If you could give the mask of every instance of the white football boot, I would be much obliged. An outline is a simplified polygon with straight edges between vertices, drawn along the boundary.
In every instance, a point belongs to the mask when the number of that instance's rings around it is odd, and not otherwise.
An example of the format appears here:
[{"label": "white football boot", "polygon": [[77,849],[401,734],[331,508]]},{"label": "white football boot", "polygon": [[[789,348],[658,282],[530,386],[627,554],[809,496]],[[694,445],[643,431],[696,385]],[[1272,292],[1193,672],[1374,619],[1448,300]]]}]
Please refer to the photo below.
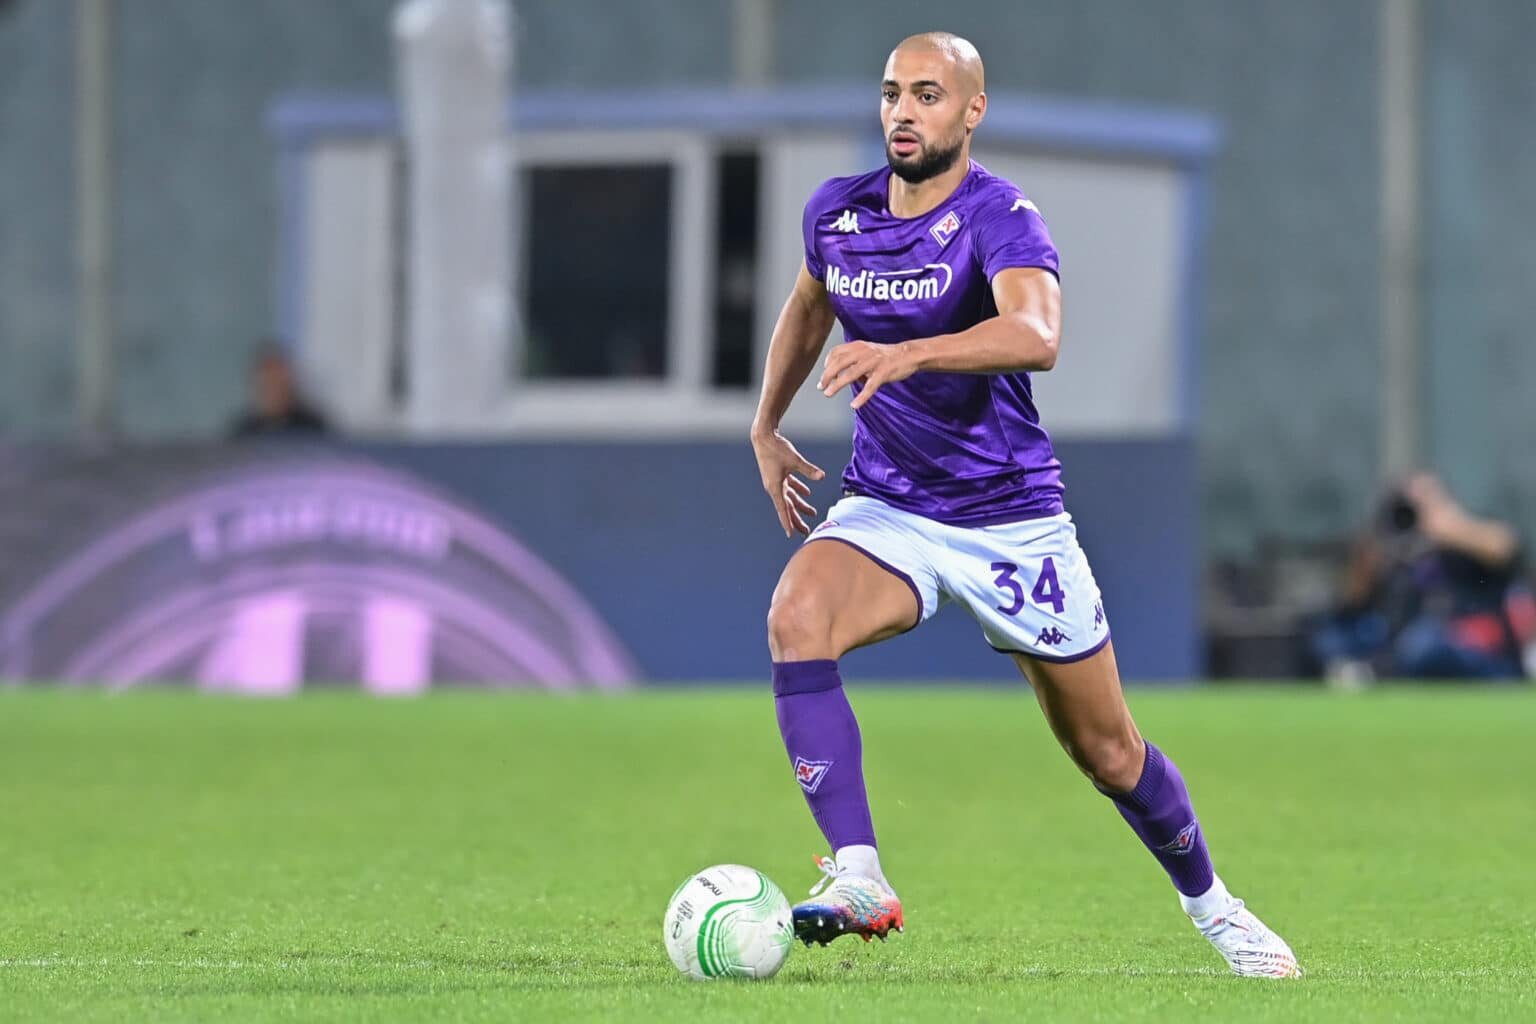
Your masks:
[{"label": "white football boot", "polygon": [[1232,896],[1217,878],[1210,892],[1201,897],[1181,897],[1184,908],[1197,928],[1215,947],[1236,975],[1281,978],[1299,978],[1304,973],[1288,944],[1246,908],[1243,901]]},{"label": "white football boot", "polygon": [[858,934],[867,944],[873,937],[884,941],[890,930],[903,931],[904,919],[901,903],[889,886],[880,880],[839,868],[833,858],[815,857],[816,863],[825,876],[811,890],[812,899],[794,905],[792,914],[795,936],[809,947],[813,942],[824,946],[841,935]]}]

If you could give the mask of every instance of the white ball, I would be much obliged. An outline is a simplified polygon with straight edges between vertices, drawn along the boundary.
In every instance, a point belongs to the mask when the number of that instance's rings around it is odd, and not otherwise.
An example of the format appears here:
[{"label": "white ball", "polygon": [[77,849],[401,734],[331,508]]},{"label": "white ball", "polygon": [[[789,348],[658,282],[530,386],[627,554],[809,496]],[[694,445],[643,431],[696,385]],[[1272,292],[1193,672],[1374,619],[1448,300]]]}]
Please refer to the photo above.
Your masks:
[{"label": "white ball", "polygon": [[793,940],[791,905],[780,889],[759,871],[740,865],[717,865],[696,873],[681,884],[671,898],[664,919],[664,941],[671,960],[682,973],[699,980],[724,977],[766,979],[776,975],[788,957]]}]

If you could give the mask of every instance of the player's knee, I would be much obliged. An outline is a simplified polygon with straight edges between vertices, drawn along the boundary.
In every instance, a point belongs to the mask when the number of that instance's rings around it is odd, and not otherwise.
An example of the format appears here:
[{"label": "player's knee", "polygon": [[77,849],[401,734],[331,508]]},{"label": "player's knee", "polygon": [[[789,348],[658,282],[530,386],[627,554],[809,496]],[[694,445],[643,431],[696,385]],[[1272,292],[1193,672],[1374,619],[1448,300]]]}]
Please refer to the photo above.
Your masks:
[{"label": "player's knee", "polygon": [[1139,781],[1144,764],[1145,746],[1135,735],[1097,738],[1075,746],[1075,759],[1080,767],[1100,789],[1116,792],[1126,792],[1134,788]]},{"label": "player's knee", "polygon": [[830,611],[813,591],[792,588],[775,593],[768,615],[767,624],[770,652],[775,661],[791,661],[838,657],[840,652],[833,651]]}]

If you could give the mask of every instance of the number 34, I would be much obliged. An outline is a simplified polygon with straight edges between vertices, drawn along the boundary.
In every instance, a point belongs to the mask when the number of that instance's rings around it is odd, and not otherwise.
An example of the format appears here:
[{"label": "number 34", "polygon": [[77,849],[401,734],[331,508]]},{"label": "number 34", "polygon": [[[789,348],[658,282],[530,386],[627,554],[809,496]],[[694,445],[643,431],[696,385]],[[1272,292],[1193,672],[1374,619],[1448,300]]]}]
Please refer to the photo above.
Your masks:
[{"label": "number 34", "polygon": [[[1055,565],[1051,556],[1043,560],[1037,581],[1028,596],[1037,605],[1049,605],[1057,615],[1062,614],[1065,606],[1065,594],[1060,584]],[[1010,604],[997,606],[998,610],[1009,616],[1016,616],[1025,606],[1025,593],[1023,585],[1017,577],[1020,567],[1014,563],[1004,562],[992,562],[990,568],[997,572],[993,585],[1010,593],[1012,600]]]}]

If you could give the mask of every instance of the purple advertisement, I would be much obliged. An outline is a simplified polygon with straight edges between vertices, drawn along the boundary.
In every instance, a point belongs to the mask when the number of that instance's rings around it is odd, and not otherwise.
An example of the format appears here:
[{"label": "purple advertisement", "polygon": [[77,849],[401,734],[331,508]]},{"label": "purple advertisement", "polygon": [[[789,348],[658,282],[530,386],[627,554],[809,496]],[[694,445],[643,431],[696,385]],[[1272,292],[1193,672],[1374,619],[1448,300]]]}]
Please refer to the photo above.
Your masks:
[{"label": "purple advertisement", "polygon": [[187,450],[105,453],[11,449],[0,453],[0,555],[5,569],[0,599],[0,681],[129,687],[149,683],[183,683],[214,691],[278,695],[318,686],[360,687],[379,694],[411,694],[433,686],[624,687],[638,674],[629,653],[578,591],[502,525],[421,480],[348,453],[323,450]]}]

